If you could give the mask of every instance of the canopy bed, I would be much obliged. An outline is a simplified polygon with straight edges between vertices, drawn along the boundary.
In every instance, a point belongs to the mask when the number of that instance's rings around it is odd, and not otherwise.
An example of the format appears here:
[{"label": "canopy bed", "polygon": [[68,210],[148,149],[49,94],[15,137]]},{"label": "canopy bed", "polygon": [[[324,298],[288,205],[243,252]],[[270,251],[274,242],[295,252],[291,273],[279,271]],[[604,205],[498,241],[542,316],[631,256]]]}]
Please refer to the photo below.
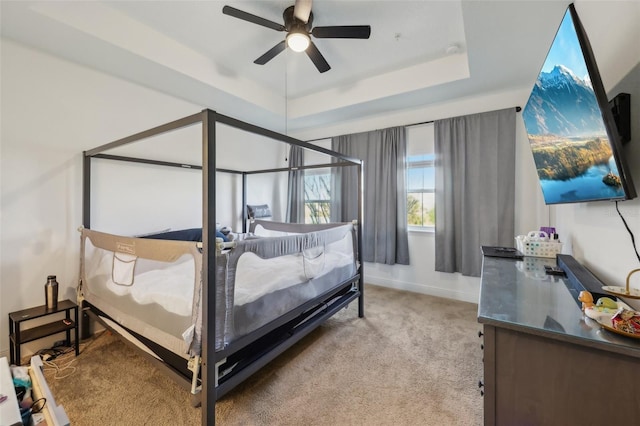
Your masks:
[{"label": "canopy bed", "polygon": [[[83,225],[81,229],[81,273],[78,289],[78,299],[85,315],[89,315],[137,346],[160,366],[192,391],[194,402],[202,404],[203,424],[213,424],[215,420],[215,401],[357,298],[358,316],[364,315],[361,227],[362,207],[355,218],[345,218],[339,223],[307,224],[251,219],[248,211],[247,176],[259,174],[287,173],[306,169],[354,167],[361,176],[362,161],[208,110],[198,113],[84,152],[83,177]],[[92,202],[92,164],[96,159],[202,171],[202,227],[136,237],[92,228],[92,214],[97,214]],[[220,152],[215,145],[225,143],[217,132],[220,124],[271,140],[323,154],[329,161],[315,164],[247,170],[218,167]],[[187,164],[134,155],[119,155],[119,149],[143,140],[194,125],[202,127],[202,164]],[[216,182],[221,173],[241,177],[241,231],[230,242],[218,238],[216,216]],[[357,182],[359,204],[362,205],[362,179]],[[147,150],[152,157],[157,153]]]}]

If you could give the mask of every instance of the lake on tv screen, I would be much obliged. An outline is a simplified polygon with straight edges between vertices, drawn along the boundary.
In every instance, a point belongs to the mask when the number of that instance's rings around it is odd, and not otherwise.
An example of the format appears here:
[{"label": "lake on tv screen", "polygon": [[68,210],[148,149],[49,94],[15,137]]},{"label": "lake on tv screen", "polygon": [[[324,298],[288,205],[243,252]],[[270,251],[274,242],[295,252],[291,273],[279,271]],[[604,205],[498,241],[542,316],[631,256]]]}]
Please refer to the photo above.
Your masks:
[{"label": "lake on tv screen", "polygon": [[586,200],[611,199],[623,196],[624,192],[621,186],[617,186],[605,183],[603,179],[610,173],[617,176],[618,172],[612,156],[606,164],[597,164],[590,167],[580,175],[566,180],[552,179],[540,179],[540,182],[546,204],[561,203],[578,202]]}]

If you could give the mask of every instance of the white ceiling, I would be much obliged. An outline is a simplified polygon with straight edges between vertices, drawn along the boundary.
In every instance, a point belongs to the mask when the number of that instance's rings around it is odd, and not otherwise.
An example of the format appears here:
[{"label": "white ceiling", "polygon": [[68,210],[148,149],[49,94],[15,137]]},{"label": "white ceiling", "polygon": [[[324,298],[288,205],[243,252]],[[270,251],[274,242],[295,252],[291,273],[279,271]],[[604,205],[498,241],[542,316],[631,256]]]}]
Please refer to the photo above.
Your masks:
[{"label": "white ceiling", "polygon": [[313,2],[314,26],[349,25],[372,25],[370,40],[314,39],[315,43],[333,69],[320,75],[306,55],[285,51],[264,66],[253,64],[254,60],[284,38],[282,33],[222,14],[222,8],[225,4],[282,24],[282,11],[295,1],[232,1],[150,1],[0,2],[2,36],[70,60],[268,128],[283,122],[286,114],[289,132],[344,120],[353,120],[386,111],[396,111],[479,94],[532,86],[568,1],[331,1],[317,0]]}]

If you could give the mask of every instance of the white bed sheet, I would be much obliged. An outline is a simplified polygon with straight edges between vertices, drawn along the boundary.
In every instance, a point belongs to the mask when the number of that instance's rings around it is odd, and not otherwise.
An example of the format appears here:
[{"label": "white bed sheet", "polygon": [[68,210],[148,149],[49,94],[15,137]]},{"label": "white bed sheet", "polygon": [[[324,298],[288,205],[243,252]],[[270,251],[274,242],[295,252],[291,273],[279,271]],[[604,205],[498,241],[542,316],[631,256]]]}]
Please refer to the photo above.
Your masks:
[{"label": "white bed sheet", "polygon": [[124,296],[128,295],[140,304],[146,304],[157,303],[169,312],[184,316],[191,316],[192,312],[196,273],[193,258],[187,255],[183,256],[178,262],[172,263],[155,262],[144,259],[137,259],[132,285],[122,285],[114,282],[112,273],[115,252],[97,248],[88,242],[86,249],[86,268],[89,276],[102,276],[109,277],[106,281],[106,288],[111,292],[119,296]]},{"label": "white bed sheet", "polygon": [[[255,301],[267,294],[298,284],[306,282],[311,278],[319,277],[338,267],[346,266],[354,262],[351,237],[347,235],[342,239],[328,245],[321,257],[306,261],[306,269],[302,254],[288,255],[275,258],[263,259],[251,252],[244,253],[238,261],[236,272],[234,291],[234,305],[239,306]],[[193,306],[195,269],[193,260],[187,257],[178,262],[171,264],[164,264],[162,268],[154,270],[145,259],[138,259],[134,279],[132,285],[121,285],[109,278],[106,283],[107,289],[118,296],[130,295],[137,303],[144,304],[157,303],[170,312],[185,316],[191,315]],[[113,252],[98,249],[93,253],[93,258],[89,263],[95,265],[94,273],[103,274],[112,278]],[[314,269],[310,277],[310,269]],[[94,257],[99,254],[100,259]]]},{"label": "white bed sheet", "polygon": [[163,269],[152,270],[134,275],[134,282],[131,286],[117,284],[110,278],[107,282],[107,288],[114,293],[121,296],[128,294],[138,303],[143,304],[157,303],[170,312],[185,316],[191,315],[193,306],[195,267],[193,261],[183,261],[183,262],[171,265]]},{"label": "white bed sheet", "polygon": [[[251,252],[246,252],[239,258],[236,275],[234,299],[234,305],[239,306],[252,302],[267,294],[298,284],[308,281],[310,277],[305,274],[303,258],[301,254],[281,256],[276,258],[263,259]],[[338,252],[325,253],[324,266],[319,274],[315,275],[314,278],[324,275],[336,267],[345,266],[353,262],[353,257]]]}]

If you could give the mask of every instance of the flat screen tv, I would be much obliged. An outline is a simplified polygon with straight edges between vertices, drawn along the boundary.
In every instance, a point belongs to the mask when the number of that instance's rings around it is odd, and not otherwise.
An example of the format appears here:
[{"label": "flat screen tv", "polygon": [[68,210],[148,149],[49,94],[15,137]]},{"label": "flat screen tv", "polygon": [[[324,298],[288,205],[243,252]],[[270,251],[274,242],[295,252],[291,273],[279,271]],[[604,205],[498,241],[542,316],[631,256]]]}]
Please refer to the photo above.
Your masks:
[{"label": "flat screen tv", "polygon": [[553,204],[608,200],[623,200],[637,197],[623,153],[623,148],[588,38],[572,3],[567,9],[523,112],[523,117],[544,198],[546,204]]}]

